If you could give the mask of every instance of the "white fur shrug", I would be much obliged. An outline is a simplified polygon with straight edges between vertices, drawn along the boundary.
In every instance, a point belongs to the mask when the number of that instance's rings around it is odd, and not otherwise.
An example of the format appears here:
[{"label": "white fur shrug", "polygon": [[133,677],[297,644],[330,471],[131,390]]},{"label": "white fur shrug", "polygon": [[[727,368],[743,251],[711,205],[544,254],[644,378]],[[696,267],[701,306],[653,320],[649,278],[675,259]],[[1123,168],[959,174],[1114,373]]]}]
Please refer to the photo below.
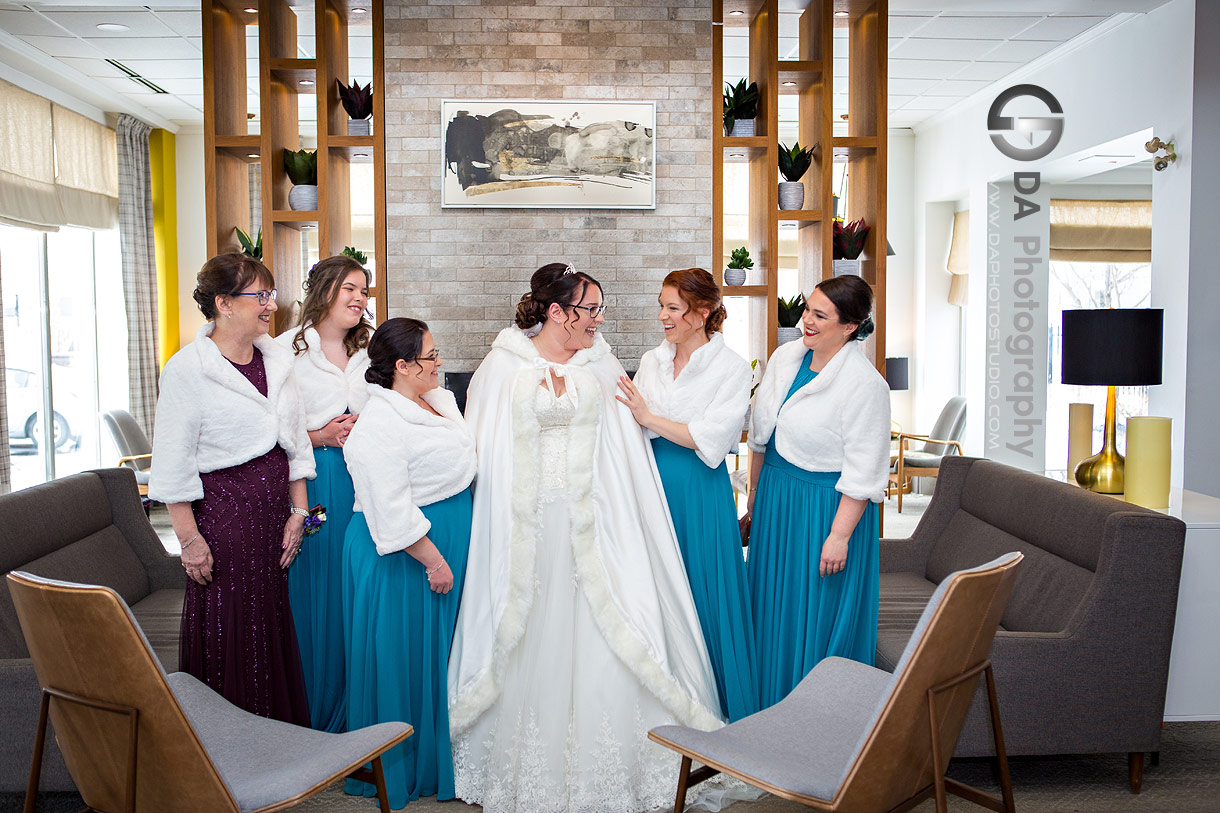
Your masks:
[{"label": "white fur shrug", "polygon": [[798,340],[780,346],[772,355],[755,396],[748,445],[753,451],[764,451],[774,432],[776,449],[787,461],[809,471],[842,472],[835,489],[849,498],[882,502],[889,473],[890,419],[889,389],[884,379],[867,360],[856,342],[850,342],[833,357],[819,375],[783,402],[808,349]]},{"label": "white fur shrug", "polygon": [[312,431],[322,428],[331,420],[345,412],[359,413],[368,399],[367,385],[364,375],[369,365],[367,351],[361,348],[349,358],[346,368],[342,369],[327,359],[322,349],[320,336],[312,325],[305,328],[306,350],[297,355],[292,346],[298,329],[294,328],[277,337],[276,341],[294,354],[294,370],[304,405],[306,429]]},{"label": "white fur shrug", "polygon": [[475,442],[449,390],[437,388],[423,394],[423,399],[440,414],[439,418],[397,392],[377,385],[367,384],[368,400],[342,450],[355,490],[354,510],[363,512],[379,556],[406,549],[428,533],[431,524],[419,508],[452,497],[470,485],[476,471]]},{"label": "white fur shrug", "polygon": [[173,355],[163,369],[156,415],[149,492],[150,499],[166,503],[192,502],[205,496],[200,474],[238,465],[267,453],[278,443],[288,454],[290,481],[316,476],[311,444],[304,425],[304,412],[293,370],[292,355],[269,336],[261,336],[253,342],[262,354],[269,391],[266,398],[225,358],[210,337],[215,325],[210,321],[200,328],[196,340]]},{"label": "white fur shrug", "polygon": [[[686,425],[695,443],[697,456],[709,467],[717,469],[739,442],[749,398],[752,369],[743,358],[727,347],[721,334],[715,332],[706,344],[696,350],[675,380],[673,373],[676,345],[666,341],[644,355],[634,380],[649,410],[659,417]],[[655,433],[645,430],[647,436],[656,437]]]}]

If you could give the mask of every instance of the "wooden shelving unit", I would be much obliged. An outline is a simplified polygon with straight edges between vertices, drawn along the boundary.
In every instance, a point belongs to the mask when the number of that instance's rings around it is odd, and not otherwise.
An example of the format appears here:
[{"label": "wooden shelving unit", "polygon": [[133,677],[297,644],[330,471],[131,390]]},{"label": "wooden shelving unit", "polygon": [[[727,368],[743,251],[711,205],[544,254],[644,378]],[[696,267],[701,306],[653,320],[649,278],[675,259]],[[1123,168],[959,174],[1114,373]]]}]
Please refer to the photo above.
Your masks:
[{"label": "wooden shelving unit", "polygon": [[[386,273],[384,42],[382,0],[313,0],[315,58],[300,58],[297,52],[297,17],[287,0],[202,0],[207,249],[209,256],[238,248],[234,228],[251,229],[249,164],[258,164],[261,184],[260,219],[264,236],[264,262],[275,275],[277,288],[291,301],[302,298],[301,229],[317,228],[320,257],[335,255],[351,242],[351,163],[370,162],[374,165],[374,256],[377,270],[371,295],[376,298],[378,322],[387,318]],[[348,33],[352,25],[372,25],[374,108],[372,136],[347,136],[347,116],[336,90],[336,78],[348,82]],[[297,101],[302,94],[317,98],[318,210],[293,212],[287,203],[291,185],[282,165],[282,150],[302,147]],[[247,26],[258,26],[259,133],[250,134],[247,117]],[[273,332],[285,330],[290,308],[279,310]]]},{"label": "wooden shelving unit", "polygon": [[[720,111],[723,86],[724,28],[749,27],[749,80],[758,83],[761,102],[753,138],[726,138],[718,120],[713,135],[713,247],[720,261],[714,274],[723,286],[723,270],[732,247],[724,243],[724,166],[730,163],[749,163],[749,205],[747,245],[756,264],[748,285],[723,288],[723,295],[750,298],[751,355],[765,359],[777,347],[779,224],[797,224],[797,278],[804,293],[832,273],[833,211],[832,162],[848,163],[847,211],[840,214],[848,221],[863,217],[871,227],[863,256],[865,277],[877,294],[875,339],[869,341],[879,370],[884,368],[886,209],[886,145],[888,0],[811,0],[799,15],[797,60],[779,59],[779,16],[777,0],[716,0],[713,11],[713,108]],[[804,177],[805,209],[785,212],[778,208],[779,96],[798,96],[798,142],[815,150],[814,163]],[[834,136],[834,29],[848,28],[849,89],[848,136]]]}]

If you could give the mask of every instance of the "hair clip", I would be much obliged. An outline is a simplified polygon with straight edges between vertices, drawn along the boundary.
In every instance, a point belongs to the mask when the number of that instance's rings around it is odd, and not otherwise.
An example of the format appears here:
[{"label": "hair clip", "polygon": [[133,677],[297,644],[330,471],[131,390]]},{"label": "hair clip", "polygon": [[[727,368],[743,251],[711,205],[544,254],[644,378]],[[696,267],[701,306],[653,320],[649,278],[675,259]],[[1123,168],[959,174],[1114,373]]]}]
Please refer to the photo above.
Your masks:
[{"label": "hair clip", "polygon": [[572,265],[569,264],[565,266],[563,274],[565,276],[575,274],[576,272]]}]

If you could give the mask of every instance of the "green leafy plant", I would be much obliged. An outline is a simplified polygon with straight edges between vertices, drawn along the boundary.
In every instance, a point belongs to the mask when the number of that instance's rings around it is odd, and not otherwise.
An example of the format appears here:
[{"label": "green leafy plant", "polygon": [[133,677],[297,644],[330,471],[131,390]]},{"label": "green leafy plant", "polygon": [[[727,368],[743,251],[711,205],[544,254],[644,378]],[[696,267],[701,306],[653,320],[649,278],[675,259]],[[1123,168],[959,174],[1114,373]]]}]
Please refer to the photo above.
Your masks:
[{"label": "green leafy plant", "polygon": [[723,120],[726,135],[730,133],[736,120],[751,120],[757,117],[760,96],[757,84],[752,82],[747,85],[747,79],[743,78],[735,85],[726,82],[723,97]]},{"label": "green leafy plant", "polygon": [[293,185],[317,185],[317,156],[316,151],[301,150],[295,151],[283,149],[283,163],[284,169]]},{"label": "green leafy plant", "polygon": [[796,296],[786,300],[780,296],[778,303],[778,323],[780,327],[792,328],[797,326],[805,309],[805,298],[803,294],[797,294]]},{"label": "green leafy plant", "polygon": [[350,257],[362,266],[367,264],[368,258],[364,252],[360,251],[353,247],[349,246],[345,246],[340,255]]},{"label": "green leafy plant", "polygon": [[342,105],[352,120],[360,120],[369,118],[373,112],[373,99],[371,83],[362,88],[358,82],[354,81],[350,86],[346,86],[341,80],[336,79],[339,94]]},{"label": "green leafy plant", "polygon": [[833,258],[852,260],[857,259],[863,251],[866,239],[871,227],[862,218],[844,225],[839,219],[834,222],[833,241]]},{"label": "green leafy plant", "polygon": [[747,248],[743,246],[732,251],[729,263],[727,264],[727,268],[732,269],[749,269],[753,267],[754,263],[750,256]]},{"label": "green leafy plant", "polygon": [[752,400],[757,389],[761,382],[761,377],[758,373],[758,368],[760,363],[759,359],[756,358],[751,361],[752,379],[752,384],[750,392],[750,399]]},{"label": "green leafy plant", "polygon": [[261,227],[258,231],[256,239],[252,240],[248,234],[238,227],[234,229],[241,246],[241,253],[256,260],[261,261],[263,256],[263,237]]},{"label": "green leafy plant", "polygon": [[800,180],[810,167],[813,159],[813,150],[801,147],[798,142],[791,148],[787,147],[781,143],[779,151],[779,169],[785,180],[789,182],[796,182]]}]

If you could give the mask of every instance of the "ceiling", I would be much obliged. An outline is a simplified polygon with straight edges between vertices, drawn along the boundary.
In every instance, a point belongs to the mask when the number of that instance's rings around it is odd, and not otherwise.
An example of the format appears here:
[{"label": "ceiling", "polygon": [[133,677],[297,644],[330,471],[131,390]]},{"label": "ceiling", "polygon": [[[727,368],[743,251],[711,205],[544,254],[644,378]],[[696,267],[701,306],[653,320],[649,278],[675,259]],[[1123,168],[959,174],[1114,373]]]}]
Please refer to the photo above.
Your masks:
[{"label": "ceiling", "polygon": [[[28,78],[79,99],[101,111],[125,112],[172,130],[200,126],[203,114],[201,17],[197,0],[154,0],[146,5],[124,5],[102,0],[63,0],[19,3],[0,0],[0,77]],[[1168,0],[938,0],[936,10],[928,10],[929,0],[891,0],[889,28],[889,126],[912,127],[972,96],[1033,61],[1053,59],[1055,52],[1108,30],[1133,14],[1150,11]],[[349,47],[352,80],[372,80],[371,25],[352,25]],[[743,76],[747,69],[748,29],[725,27],[725,78]],[[780,58],[796,58],[796,18],[807,0],[780,0]],[[298,5],[298,56],[314,56],[312,9]],[[836,29],[834,69],[835,87],[847,90],[846,30]],[[300,118],[303,124],[317,120],[314,96],[300,96]],[[796,119],[795,96],[782,96],[780,116],[792,126]],[[258,110],[258,79],[252,61],[248,72],[251,113]],[[836,114],[846,113],[846,93],[835,93]],[[114,60],[164,93],[149,87],[106,59]],[[246,53],[256,54],[253,29]],[[120,25],[121,31],[98,27]]]}]

